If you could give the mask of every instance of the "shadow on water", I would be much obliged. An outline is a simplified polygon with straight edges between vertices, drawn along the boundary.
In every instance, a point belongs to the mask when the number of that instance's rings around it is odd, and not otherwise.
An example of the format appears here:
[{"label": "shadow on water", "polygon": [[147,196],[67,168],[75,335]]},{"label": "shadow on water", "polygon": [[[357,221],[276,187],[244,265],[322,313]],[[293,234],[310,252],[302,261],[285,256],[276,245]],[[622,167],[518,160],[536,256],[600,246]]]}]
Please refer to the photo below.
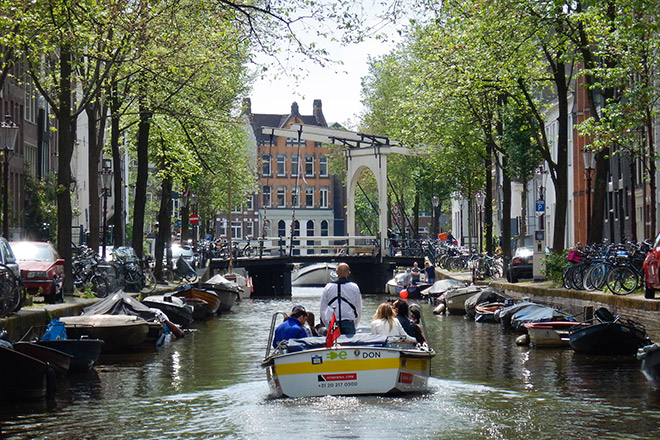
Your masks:
[{"label": "shadow on water", "polygon": [[[572,438],[639,439],[660,437],[660,392],[651,389],[633,357],[580,356],[569,350],[554,349],[544,350],[516,346],[514,333],[505,332],[496,324],[478,324],[457,316],[433,316],[429,305],[422,304],[429,340],[438,353],[433,361],[429,392],[421,395],[390,397],[366,396],[271,399],[260,361],[264,354],[270,319],[274,311],[289,311],[295,303],[317,312],[321,288],[296,289],[291,299],[243,301],[230,313],[195,325],[196,331],[165,347],[121,357],[106,357],[86,376],[69,376],[61,383],[54,401],[0,407],[3,438],[94,439],[218,438],[239,439],[287,439],[296,434],[317,439],[343,438],[348,439],[543,439]],[[363,325],[367,325],[378,304],[386,299],[385,295],[364,297]]]}]

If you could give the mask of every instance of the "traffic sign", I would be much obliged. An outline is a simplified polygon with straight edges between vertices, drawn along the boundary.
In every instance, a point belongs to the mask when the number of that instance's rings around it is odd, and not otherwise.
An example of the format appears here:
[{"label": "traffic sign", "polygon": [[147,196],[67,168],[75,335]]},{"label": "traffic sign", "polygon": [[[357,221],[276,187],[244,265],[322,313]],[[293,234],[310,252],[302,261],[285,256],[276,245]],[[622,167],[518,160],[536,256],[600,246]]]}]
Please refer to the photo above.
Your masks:
[{"label": "traffic sign", "polygon": [[397,204],[394,204],[392,207],[392,211],[394,215],[398,215],[399,213],[399,208]]},{"label": "traffic sign", "polygon": [[545,201],[543,200],[536,200],[536,214],[539,215],[543,214],[545,211]]},{"label": "traffic sign", "polygon": [[193,225],[195,225],[199,223],[199,219],[200,219],[198,214],[192,213],[194,214],[190,214],[189,219],[189,223]]}]

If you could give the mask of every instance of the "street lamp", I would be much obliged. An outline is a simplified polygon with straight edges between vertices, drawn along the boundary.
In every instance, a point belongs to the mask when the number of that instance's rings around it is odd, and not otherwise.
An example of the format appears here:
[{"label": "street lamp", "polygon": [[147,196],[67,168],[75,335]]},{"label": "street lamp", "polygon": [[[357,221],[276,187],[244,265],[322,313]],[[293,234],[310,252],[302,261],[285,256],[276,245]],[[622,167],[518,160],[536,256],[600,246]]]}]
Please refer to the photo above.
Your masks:
[{"label": "street lamp", "polygon": [[9,240],[9,225],[8,202],[8,187],[9,181],[8,177],[9,159],[9,153],[14,151],[15,144],[18,134],[18,126],[11,120],[11,115],[7,114],[4,121],[0,122],[0,147],[3,154],[3,209],[2,213],[3,217],[3,226],[2,233],[5,238]]},{"label": "street lamp", "polygon": [[437,217],[436,210],[439,205],[439,197],[435,194],[432,198],[433,215],[432,224],[433,234],[433,238],[436,239],[438,234],[437,221]]},{"label": "street lamp", "polygon": [[584,148],[582,151],[583,160],[585,168],[587,201],[586,212],[587,229],[586,227],[587,235],[585,242],[588,244],[590,232],[591,214],[592,207],[591,200],[591,174],[595,167],[595,156],[593,151],[588,148]]},{"label": "street lamp", "polygon": [[109,159],[108,161],[104,160],[101,173],[102,186],[103,206],[103,220],[102,243],[102,259],[105,260],[106,258],[107,226],[107,202],[108,194],[110,190],[112,182],[112,175],[113,175]]},{"label": "street lamp", "polygon": [[483,192],[479,191],[475,196],[478,208],[479,220],[479,251],[481,252],[483,248],[483,229],[482,216],[482,212],[484,205],[485,199],[485,195]]}]

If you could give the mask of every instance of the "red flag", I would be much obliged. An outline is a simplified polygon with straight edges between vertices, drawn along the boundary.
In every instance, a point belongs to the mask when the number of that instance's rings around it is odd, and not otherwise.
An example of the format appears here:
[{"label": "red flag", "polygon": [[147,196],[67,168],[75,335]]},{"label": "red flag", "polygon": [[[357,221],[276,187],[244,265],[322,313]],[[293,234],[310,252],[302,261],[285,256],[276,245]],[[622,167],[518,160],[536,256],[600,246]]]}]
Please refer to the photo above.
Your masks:
[{"label": "red flag", "polygon": [[340,330],[336,322],[336,318],[334,313],[333,313],[329,327],[327,331],[326,338],[326,342],[325,347],[330,349],[334,343],[340,335]]}]

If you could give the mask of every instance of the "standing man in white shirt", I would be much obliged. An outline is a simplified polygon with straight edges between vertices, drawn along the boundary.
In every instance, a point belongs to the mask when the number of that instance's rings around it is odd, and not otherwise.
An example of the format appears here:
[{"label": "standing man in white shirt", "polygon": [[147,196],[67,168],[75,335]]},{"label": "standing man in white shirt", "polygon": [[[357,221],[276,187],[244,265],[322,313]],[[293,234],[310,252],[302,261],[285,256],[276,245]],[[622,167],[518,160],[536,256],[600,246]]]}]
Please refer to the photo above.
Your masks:
[{"label": "standing man in white shirt", "polygon": [[348,264],[344,263],[340,263],[337,268],[338,281],[326,284],[321,298],[320,311],[320,319],[330,332],[329,326],[334,313],[341,334],[346,335],[353,335],[360,320],[362,309],[362,302],[360,289],[355,283],[347,281],[351,272]]}]

